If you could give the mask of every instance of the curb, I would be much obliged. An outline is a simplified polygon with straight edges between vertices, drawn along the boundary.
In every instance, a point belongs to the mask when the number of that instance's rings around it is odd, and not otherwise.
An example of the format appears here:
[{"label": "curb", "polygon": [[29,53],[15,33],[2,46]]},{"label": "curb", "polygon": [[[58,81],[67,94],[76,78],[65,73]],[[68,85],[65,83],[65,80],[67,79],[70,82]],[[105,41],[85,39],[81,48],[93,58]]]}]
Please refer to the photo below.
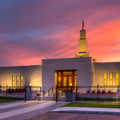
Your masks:
[{"label": "curb", "polygon": [[120,112],[110,112],[98,111],[77,111],[73,110],[75,111],[69,110],[71,111],[49,111],[52,112],[56,112],[69,113],[85,113],[90,114],[88,113],[95,114],[107,114],[116,115],[120,115]]}]

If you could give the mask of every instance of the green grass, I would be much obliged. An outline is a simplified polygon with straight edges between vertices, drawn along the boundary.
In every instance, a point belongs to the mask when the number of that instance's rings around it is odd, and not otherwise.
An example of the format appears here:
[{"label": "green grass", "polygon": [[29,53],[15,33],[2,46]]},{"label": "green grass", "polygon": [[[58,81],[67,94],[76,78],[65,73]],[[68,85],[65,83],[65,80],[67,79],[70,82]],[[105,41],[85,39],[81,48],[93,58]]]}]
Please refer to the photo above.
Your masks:
[{"label": "green grass", "polygon": [[0,99],[0,103],[11,102],[16,101],[18,100],[12,100],[8,99],[6,102],[6,99]]},{"label": "green grass", "polygon": [[74,103],[70,103],[66,105],[60,107],[91,107],[104,108],[120,108],[120,103],[97,103],[99,104],[95,103],[76,103],[72,102]]}]

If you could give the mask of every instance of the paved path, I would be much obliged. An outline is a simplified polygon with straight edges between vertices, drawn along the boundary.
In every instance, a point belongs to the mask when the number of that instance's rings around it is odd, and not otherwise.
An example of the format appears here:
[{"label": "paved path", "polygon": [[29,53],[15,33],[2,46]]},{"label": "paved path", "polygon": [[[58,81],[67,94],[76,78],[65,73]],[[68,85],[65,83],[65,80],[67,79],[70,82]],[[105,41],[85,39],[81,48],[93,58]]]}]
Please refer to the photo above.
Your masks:
[{"label": "paved path", "polygon": [[59,103],[55,103],[54,101],[31,101],[23,102],[25,101],[21,101],[19,102],[14,102],[10,103],[0,104],[0,119],[5,120],[24,120],[35,116],[38,115],[45,113],[58,107],[62,105],[68,104],[63,102]]},{"label": "paved path", "polygon": [[101,114],[91,114],[77,113],[70,113],[56,112],[49,112],[42,114],[29,119],[27,120],[120,120],[120,115],[115,115]]},{"label": "paved path", "polygon": [[53,110],[50,111],[55,112],[74,112],[78,113],[76,112],[85,113],[95,113],[108,114],[116,114],[120,115],[120,109],[116,108],[98,108],[84,107],[60,107],[62,108],[57,108]]}]

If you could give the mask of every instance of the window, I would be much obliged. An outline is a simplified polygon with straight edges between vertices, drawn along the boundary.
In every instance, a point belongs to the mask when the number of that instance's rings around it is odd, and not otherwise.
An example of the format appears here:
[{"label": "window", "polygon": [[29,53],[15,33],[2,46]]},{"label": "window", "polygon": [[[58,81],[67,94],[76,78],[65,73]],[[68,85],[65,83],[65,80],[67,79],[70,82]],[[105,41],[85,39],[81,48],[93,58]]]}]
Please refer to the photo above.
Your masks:
[{"label": "window", "polygon": [[61,86],[61,76],[58,76],[58,86]]},{"label": "window", "polygon": [[117,73],[115,74],[116,86],[120,85],[119,84],[119,73]]},{"label": "window", "polygon": [[20,86],[23,86],[23,75],[21,75],[20,78]]},{"label": "window", "polygon": [[77,80],[77,76],[74,76],[74,90],[76,90]]},{"label": "window", "polygon": [[114,85],[113,84],[113,73],[110,73],[110,86]]},{"label": "window", "polygon": [[17,75],[16,78],[16,86],[19,86],[19,75]]},{"label": "window", "polygon": [[61,75],[61,72],[58,72],[58,75]]},{"label": "window", "polygon": [[12,79],[12,86],[15,86],[15,76],[13,74]]},{"label": "window", "polygon": [[63,86],[67,86],[67,77],[65,77],[67,76],[63,77]]},{"label": "window", "polygon": [[107,86],[107,73],[104,73],[104,86]]}]

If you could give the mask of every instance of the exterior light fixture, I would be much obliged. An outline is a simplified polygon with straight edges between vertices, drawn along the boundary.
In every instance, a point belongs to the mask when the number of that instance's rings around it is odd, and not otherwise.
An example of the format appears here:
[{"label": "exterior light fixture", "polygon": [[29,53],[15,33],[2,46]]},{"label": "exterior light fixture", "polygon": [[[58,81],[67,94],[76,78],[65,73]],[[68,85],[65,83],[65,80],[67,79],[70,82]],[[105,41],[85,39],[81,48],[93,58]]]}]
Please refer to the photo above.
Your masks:
[{"label": "exterior light fixture", "polygon": [[70,85],[72,86],[72,82]]},{"label": "exterior light fixture", "polygon": [[41,88],[41,85],[40,86]]},{"label": "exterior light fixture", "polygon": [[30,85],[31,87],[31,84]]}]

